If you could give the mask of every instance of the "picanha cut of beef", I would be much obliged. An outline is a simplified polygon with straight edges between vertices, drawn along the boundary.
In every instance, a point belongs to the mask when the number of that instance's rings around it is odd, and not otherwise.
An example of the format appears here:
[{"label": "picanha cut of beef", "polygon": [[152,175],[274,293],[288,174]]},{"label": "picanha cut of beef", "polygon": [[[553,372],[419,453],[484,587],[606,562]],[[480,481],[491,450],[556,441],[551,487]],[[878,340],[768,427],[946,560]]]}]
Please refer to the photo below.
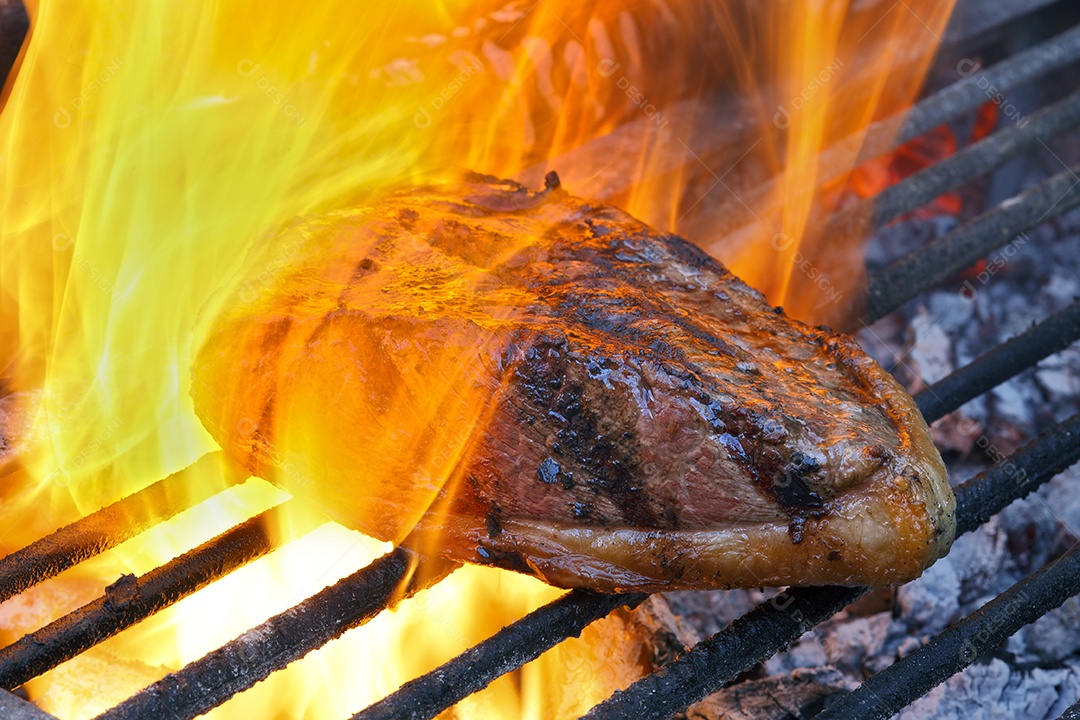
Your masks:
[{"label": "picanha cut of beef", "polygon": [[316,503],[339,522],[384,540],[414,544],[460,561],[490,564],[532,573],[555,585],[620,591],[819,584],[880,585],[911,580],[947,551],[954,537],[954,499],[943,464],[912,398],[849,337],[794,321],[708,256],[677,236],[656,232],[620,210],[567,194],[553,176],[540,192],[487,176],[469,175],[460,182],[404,190],[374,205],[299,219],[255,253],[193,364],[195,411],[229,456],[256,474]]}]

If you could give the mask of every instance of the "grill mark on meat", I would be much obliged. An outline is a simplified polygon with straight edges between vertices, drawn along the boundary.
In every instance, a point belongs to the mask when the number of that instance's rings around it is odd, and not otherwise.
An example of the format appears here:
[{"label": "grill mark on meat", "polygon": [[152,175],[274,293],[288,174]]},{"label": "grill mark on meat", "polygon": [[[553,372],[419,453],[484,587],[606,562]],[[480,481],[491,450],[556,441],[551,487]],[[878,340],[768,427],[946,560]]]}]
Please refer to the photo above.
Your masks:
[{"label": "grill mark on meat", "polygon": [[[632,302],[621,301],[620,295],[605,293],[608,277],[590,277],[594,285],[583,283],[579,277],[558,287],[562,292],[560,307],[584,326],[618,339],[630,346],[647,344],[654,353],[675,363],[660,365],[669,375],[680,379],[688,389],[701,390],[705,385],[699,378],[704,369],[688,359],[684,350],[671,344],[657,333],[640,329],[636,321],[648,317],[664,317],[698,343],[708,347],[713,355],[721,354],[738,359],[746,354],[689,318],[683,310],[668,300],[656,299],[659,295],[636,293]],[[738,408],[726,408],[713,399],[718,390],[711,387],[698,398],[711,412],[710,423],[716,432],[722,433],[729,427],[737,428],[740,439],[734,454],[760,488],[769,494],[793,519],[792,542],[801,542],[801,518],[820,512],[824,499],[807,484],[808,479],[821,482],[821,467],[811,458],[798,450],[787,457],[771,445],[776,442],[776,421],[766,417],[752,415]],[[592,256],[594,266],[612,274],[616,274],[615,263],[600,253]],[[735,366],[756,383],[761,373],[753,363],[741,360]],[[624,255],[619,262],[638,264],[649,262]],[[614,254],[627,244],[620,241],[607,244]],[[659,522],[643,527],[663,527]],[[735,449],[725,442],[729,450]]]},{"label": "grill mark on meat", "polygon": [[[565,461],[560,464],[552,458],[545,459],[536,470],[541,481],[568,494],[567,501],[575,517],[597,524],[625,524],[645,528],[671,528],[672,518],[660,519],[653,510],[644,489],[635,480],[641,473],[636,439],[633,427],[617,422],[612,427],[604,428],[604,408],[591,408],[589,401],[600,399],[588,396],[586,387],[576,378],[566,357],[567,349],[566,338],[544,338],[528,349],[513,373],[514,382],[528,400],[528,411],[536,420],[553,429],[557,441],[551,450]],[[608,500],[621,513],[619,518],[603,518],[597,507],[580,490]],[[581,467],[584,483],[577,484],[570,464]],[[609,423],[615,415],[607,414]]]}]

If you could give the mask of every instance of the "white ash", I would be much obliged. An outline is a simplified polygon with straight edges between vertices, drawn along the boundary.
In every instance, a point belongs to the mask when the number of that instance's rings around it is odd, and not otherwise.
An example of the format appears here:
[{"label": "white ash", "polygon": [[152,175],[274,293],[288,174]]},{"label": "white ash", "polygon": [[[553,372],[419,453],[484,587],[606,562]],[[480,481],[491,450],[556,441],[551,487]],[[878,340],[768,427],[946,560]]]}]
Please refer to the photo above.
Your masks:
[{"label": "white ash", "polygon": [[941,325],[940,321],[934,319],[928,310],[920,308],[918,313],[908,325],[907,362],[914,378],[918,378],[922,386],[931,385],[950,375],[954,369],[951,353],[952,349],[950,339]]},{"label": "white ash", "polygon": [[1019,670],[996,658],[986,663],[975,663],[905,709],[896,717],[900,720],[1011,720],[1025,719],[1054,720],[1072,703],[1066,699],[1080,697],[1080,663],[1069,663],[1063,668]]},{"label": "white ash", "polygon": [[777,591],[743,590],[701,592],[703,591],[679,591],[665,594],[673,611],[695,628],[704,637],[714,634],[761,603],[775,595]]}]

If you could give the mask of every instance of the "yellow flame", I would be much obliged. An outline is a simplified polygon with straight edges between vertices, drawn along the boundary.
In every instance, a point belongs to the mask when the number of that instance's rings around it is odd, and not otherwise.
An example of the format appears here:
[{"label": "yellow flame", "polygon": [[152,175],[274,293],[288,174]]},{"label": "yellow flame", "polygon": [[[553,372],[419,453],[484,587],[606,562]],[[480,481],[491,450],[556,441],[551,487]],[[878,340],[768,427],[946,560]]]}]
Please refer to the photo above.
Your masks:
[{"label": "yellow flame", "polygon": [[[0,118],[0,284],[0,373],[8,389],[36,393],[34,444],[21,457],[26,485],[2,510],[7,528],[29,513],[40,520],[6,535],[12,548],[183,467],[216,448],[191,409],[189,364],[253,257],[270,276],[289,264],[289,248],[266,248],[279,229],[298,216],[377,201],[392,188],[461,167],[534,181],[549,167],[561,171],[568,189],[618,202],[659,227],[686,232],[779,302],[796,301],[795,314],[819,316],[821,284],[809,281],[799,257],[827,263],[809,224],[821,202],[816,157],[823,146],[910,102],[952,4],[916,0],[864,11],[847,2],[803,3],[554,1],[535,3],[406,0],[396,3],[173,0],[46,0],[31,4],[33,32]],[[340,717],[358,709],[559,594],[531,579],[470,567],[267,681],[214,713],[214,717]],[[87,717],[297,601],[306,595],[369,562],[386,547],[336,526],[327,526],[211,586],[30,685],[35,698],[64,718]],[[618,640],[615,618],[463,704],[462,717],[574,717],[640,672],[631,645]],[[282,499],[279,490],[253,479],[56,581],[89,581],[88,600],[123,572],[144,572]],[[757,219],[739,247],[717,234],[717,209],[745,202],[728,188],[745,163],[785,172],[783,182],[748,208]],[[746,97],[757,128],[737,136],[718,123],[717,109]],[[117,681],[107,688],[81,670],[107,666]],[[563,683],[574,684],[564,698],[550,689]],[[796,242],[775,243],[777,232]]]}]

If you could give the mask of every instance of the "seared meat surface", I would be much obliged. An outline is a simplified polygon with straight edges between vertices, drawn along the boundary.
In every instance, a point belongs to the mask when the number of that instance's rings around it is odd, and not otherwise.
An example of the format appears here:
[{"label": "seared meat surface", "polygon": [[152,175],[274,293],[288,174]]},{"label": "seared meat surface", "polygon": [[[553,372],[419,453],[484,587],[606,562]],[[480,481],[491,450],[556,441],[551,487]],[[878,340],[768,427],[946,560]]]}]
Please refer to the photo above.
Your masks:
[{"label": "seared meat surface", "polygon": [[838,583],[880,585],[912,579],[948,549],[954,535],[954,501],[940,457],[914,404],[897,383],[845,336],[794,321],[699,250],[675,236],[660,234],[614,208],[573,197],[555,185],[536,193],[513,183],[474,175],[459,184],[403,191],[373,208],[351,209],[296,222],[257,259],[195,361],[193,391],[197,413],[228,454],[255,473],[318,502],[340,522],[383,539],[416,543],[462,561],[495,564],[535,574],[554,584],[613,590]]}]

